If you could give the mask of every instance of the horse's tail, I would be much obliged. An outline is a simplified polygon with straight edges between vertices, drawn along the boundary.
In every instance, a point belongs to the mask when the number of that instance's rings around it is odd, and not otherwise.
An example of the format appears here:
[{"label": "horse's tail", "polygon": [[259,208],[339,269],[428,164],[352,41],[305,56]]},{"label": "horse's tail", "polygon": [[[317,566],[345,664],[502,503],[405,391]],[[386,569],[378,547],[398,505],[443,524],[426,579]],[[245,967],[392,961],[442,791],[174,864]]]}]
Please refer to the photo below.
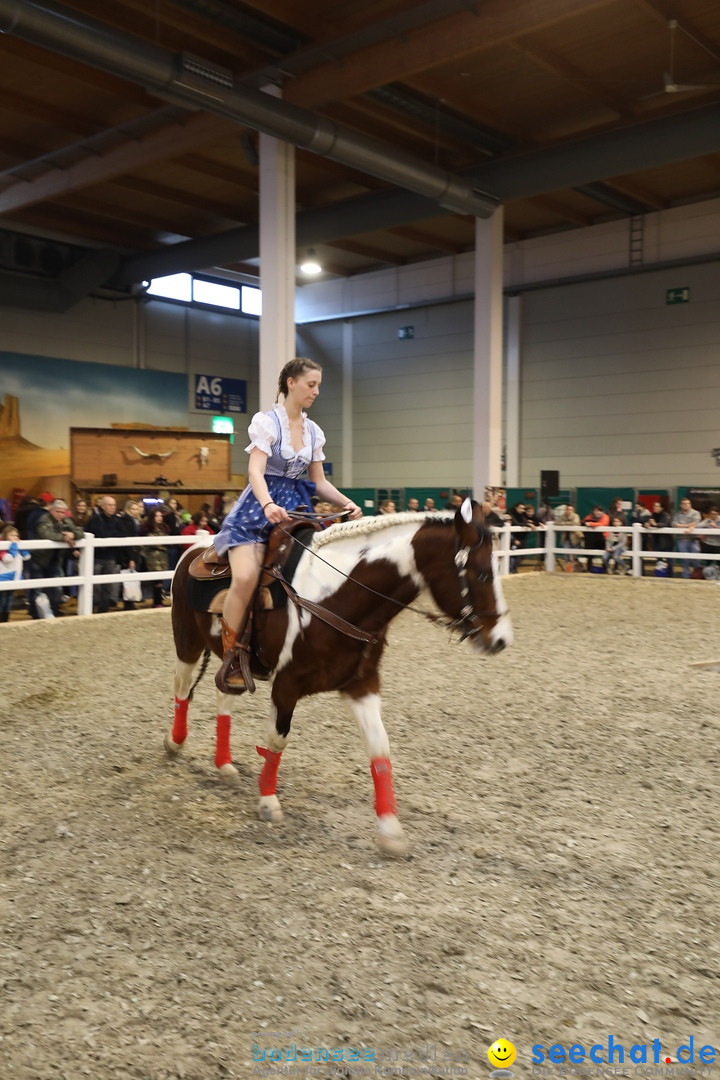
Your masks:
[{"label": "horse's tail", "polygon": [[204,675],[207,669],[210,658],[212,654],[210,649],[206,647],[204,650],[201,666],[199,672],[190,689],[187,700],[188,702],[192,701],[194,691]]}]

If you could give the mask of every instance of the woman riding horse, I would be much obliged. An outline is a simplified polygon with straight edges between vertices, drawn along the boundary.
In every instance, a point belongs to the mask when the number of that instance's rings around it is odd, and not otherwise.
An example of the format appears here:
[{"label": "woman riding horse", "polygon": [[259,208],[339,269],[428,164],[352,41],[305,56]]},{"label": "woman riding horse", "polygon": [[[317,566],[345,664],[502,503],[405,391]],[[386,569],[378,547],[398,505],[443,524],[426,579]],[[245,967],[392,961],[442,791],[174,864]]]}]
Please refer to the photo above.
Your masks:
[{"label": "woman riding horse", "polygon": [[[227,552],[232,572],[232,582],[223,606],[222,625],[223,663],[216,677],[216,684],[223,693],[242,693],[246,688],[240,665],[239,649],[250,603],[256,589],[271,527],[290,519],[288,512],[303,504],[310,510],[313,493],[344,508],[350,519],[362,517],[362,510],[325,479],[323,468],[325,435],[303,410],[311,406],[320,392],[323,371],[318,363],[306,358],[295,358],[284,366],[279,377],[276,404],[268,413],[255,413],[249,429],[250,443],[246,450],[249,454],[248,483],[213,542],[219,556]],[[307,471],[308,481],[301,475]]]}]

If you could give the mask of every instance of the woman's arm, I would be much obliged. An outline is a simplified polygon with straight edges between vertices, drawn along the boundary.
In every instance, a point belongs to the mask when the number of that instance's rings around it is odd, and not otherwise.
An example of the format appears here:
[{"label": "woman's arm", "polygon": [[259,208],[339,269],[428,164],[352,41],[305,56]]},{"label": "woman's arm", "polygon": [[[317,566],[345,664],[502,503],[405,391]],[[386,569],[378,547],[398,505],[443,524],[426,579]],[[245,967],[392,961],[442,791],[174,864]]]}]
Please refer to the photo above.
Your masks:
[{"label": "woman's arm", "polygon": [[248,472],[248,480],[254,495],[263,510],[266,520],[274,524],[289,520],[289,516],[285,509],[272,501],[265,478],[265,472],[268,456],[265,452],[254,446],[250,452]]},{"label": "woman's arm", "polygon": [[331,484],[326,478],[320,461],[310,462],[308,469],[309,480],[315,484],[317,493],[320,497],[349,511],[349,519],[353,520],[362,516],[362,510],[351,500]]}]

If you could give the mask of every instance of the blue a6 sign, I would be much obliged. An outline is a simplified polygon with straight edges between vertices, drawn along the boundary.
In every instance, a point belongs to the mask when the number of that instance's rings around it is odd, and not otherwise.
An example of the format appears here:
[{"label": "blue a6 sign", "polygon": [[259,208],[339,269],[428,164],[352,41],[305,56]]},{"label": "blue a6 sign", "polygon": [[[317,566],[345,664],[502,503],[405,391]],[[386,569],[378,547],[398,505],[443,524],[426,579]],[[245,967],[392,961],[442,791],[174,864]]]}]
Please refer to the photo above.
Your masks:
[{"label": "blue a6 sign", "polygon": [[247,384],[246,380],[240,380],[208,375],[194,375],[194,409],[202,411],[209,411],[223,413],[245,413],[247,409]]}]

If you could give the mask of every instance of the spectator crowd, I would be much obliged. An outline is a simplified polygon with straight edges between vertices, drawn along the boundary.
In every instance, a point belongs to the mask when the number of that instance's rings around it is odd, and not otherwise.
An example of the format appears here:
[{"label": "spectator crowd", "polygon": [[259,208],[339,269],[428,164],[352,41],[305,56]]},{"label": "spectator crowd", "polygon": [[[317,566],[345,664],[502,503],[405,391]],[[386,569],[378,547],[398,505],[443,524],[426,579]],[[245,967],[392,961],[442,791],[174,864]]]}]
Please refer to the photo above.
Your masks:
[{"label": "spectator crowd", "polygon": [[512,506],[507,514],[493,514],[503,524],[509,522],[525,531],[512,533],[511,572],[516,572],[521,561],[520,551],[526,547],[533,532],[553,521],[559,534],[558,543],[565,550],[559,564],[567,572],[593,571],[603,573],[630,574],[631,527],[636,524],[643,526],[642,551],[656,558],[643,558],[641,562],[642,574],[653,572],[656,576],[673,577],[677,566],[681,577],[720,580],[720,561],[672,558],[677,554],[720,554],[720,513],[715,503],[706,504],[701,511],[694,507],[689,497],[683,497],[674,513],[659,500],[654,501],[651,508],[638,501],[632,508],[620,498],[613,499],[607,509],[597,504],[581,519],[573,505],[568,503],[552,508],[545,502],[536,513],[531,505],[521,502]]},{"label": "spectator crowd", "polygon": [[[79,553],[76,544],[87,532],[105,540],[151,537],[188,536],[187,546],[217,533],[231,504],[225,503],[218,512],[208,500],[193,514],[183,508],[175,496],[165,500],[130,497],[119,507],[114,494],[101,494],[91,508],[83,497],[76,500],[72,510],[64,500],[47,495],[22,499],[11,522],[0,519],[0,539],[8,543],[0,552],[0,581],[58,578],[58,586],[30,589],[20,595],[7,588],[0,591],[0,622],[8,622],[14,604],[23,604],[32,619],[56,617],[73,613],[78,589],[63,587],[62,578],[76,576]],[[553,520],[563,554],[558,563],[564,571],[629,574],[631,526],[636,523],[643,525],[643,551],[654,558],[642,559],[642,572],[658,575],[720,579],[720,561],[681,558],[685,555],[720,555],[720,512],[714,503],[697,510],[686,496],[674,512],[658,500],[649,507],[639,502],[633,507],[616,497],[606,509],[596,504],[582,520],[572,504],[533,506],[529,500],[515,503],[508,511],[485,501],[483,508],[486,522],[497,529],[509,524],[516,527],[511,534],[510,573],[517,573],[534,541],[532,536]],[[94,574],[115,575],[124,571],[173,572],[185,544],[106,545],[95,549]],[[98,582],[94,589],[94,610],[101,613],[145,606],[162,607],[169,602],[169,578],[152,581]],[[418,498],[409,497],[405,508],[412,512],[436,513],[439,509],[429,497],[421,507]],[[315,508],[325,526],[335,521],[338,508],[321,502]],[[376,508],[379,515],[394,514],[401,508],[393,498],[385,498]],[[30,540],[51,540],[63,546],[29,551],[22,544]],[[462,504],[463,495],[453,492],[441,510],[454,511]]]},{"label": "spectator crowd", "polygon": [[[175,497],[166,500],[129,497],[120,508],[114,495],[102,494],[91,509],[84,498],[78,498],[71,509],[65,500],[48,495],[24,498],[17,507],[13,521],[0,522],[0,537],[10,545],[0,552],[0,581],[57,578],[59,584],[26,590],[17,601],[12,590],[0,590],[0,622],[8,622],[14,602],[22,602],[32,619],[59,617],[73,613],[78,590],[71,586],[64,588],[62,579],[76,576],[79,553],[76,545],[87,533],[104,540],[126,540],[133,537],[151,537],[188,536],[187,546],[218,531],[221,520],[208,501],[194,515],[184,509]],[[94,575],[116,575],[125,571],[172,571],[186,545],[149,544],[98,546],[95,550]],[[117,610],[134,610],[138,605],[160,607],[170,602],[168,578],[155,581],[97,582],[94,589],[94,612],[104,613]],[[63,546],[29,550],[23,548],[23,541],[48,540]]]}]

